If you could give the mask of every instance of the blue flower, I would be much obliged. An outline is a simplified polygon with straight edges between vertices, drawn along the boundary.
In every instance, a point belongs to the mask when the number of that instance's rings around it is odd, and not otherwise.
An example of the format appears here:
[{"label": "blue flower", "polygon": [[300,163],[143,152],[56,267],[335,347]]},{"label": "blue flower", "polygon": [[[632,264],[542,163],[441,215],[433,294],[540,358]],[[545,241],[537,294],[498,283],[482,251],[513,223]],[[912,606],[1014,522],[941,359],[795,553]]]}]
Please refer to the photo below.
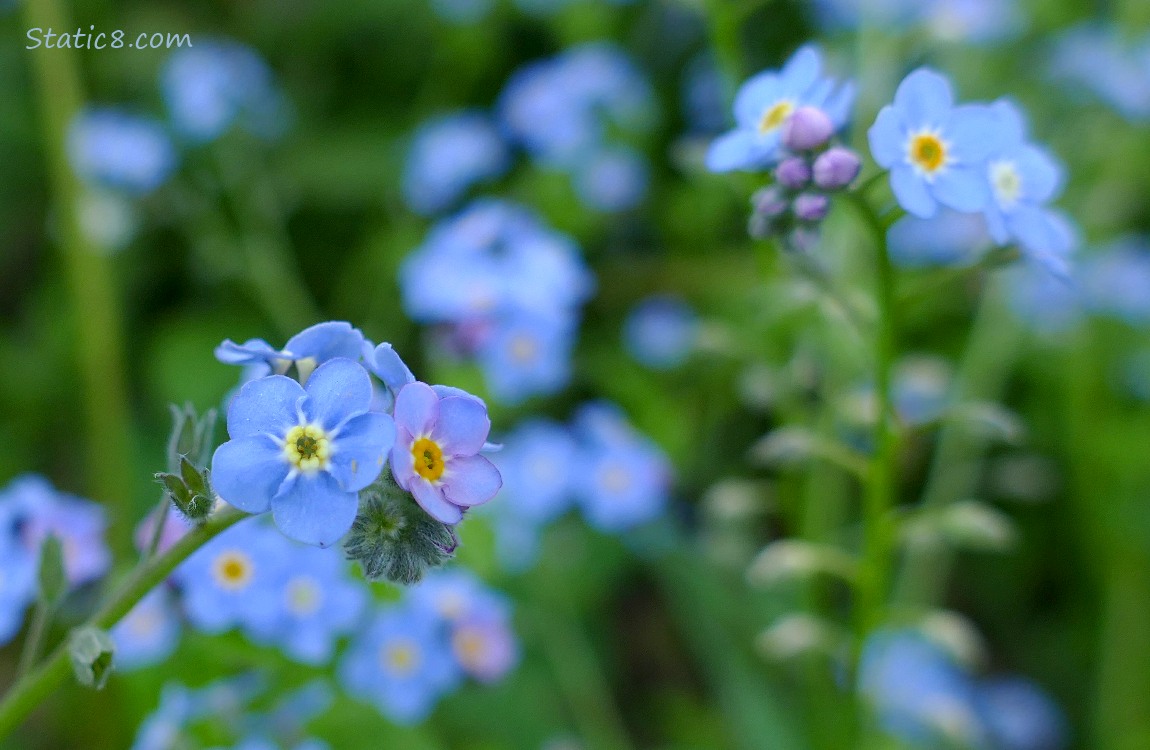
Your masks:
[{"label": "blue flower", "polygon": [[418,723],[429,715],[440,697],[455,687],[460,677],[459,670],[447,645],[443,639],[438,618],[429,610],[412,606],[394,606],[381,609],[367,628],[351,643],[341,664],[340,677],[347,690],[352,694],[373,702],[385,716],[398,723],[407,724]]},{"label": "blue flower", "polygon": [[227,339],[215,349],[215,356],[221,363],[255,368],[254,375],[261,376],[271,373],[282,375],[294,364],[300,381],[304,382],[317,366],[337,357],[358,360],[363,354],[365,339],[360,331],[344,321],[330,321],[311,326],[290,338],[282,350],[277,350],[262,339],[251,339],[239,345]]},{"label": "blue flower", "polygon": [[192,713],[192,696],[184,686],[176,683],[167,683],[160,692],[160,703],[156,710],[146,717],[137,731],[131,750],[170,750],[179,742],[185,726]]},{"label": "blue flower", "polygon": [[907,356],[896,365],[893,381],[893,398],[896,410],[901,419],[911,425],[924,424],[940,417],[947,405],[947,398],[952,377],[952,370],[946,360],[927,356]]},{"label": "blue flower", "polygon": [[1000,677],[984,681],[978,688],[977,700],[980,713],[997,750],[1059,750],[1065,747],[1067,731],[1065,718],[1050,697],[1031,681],[1017,677]]},{"label": "blue flower", "polygon": [[282,131],[286,117],[286,104],[274,81],[271,70],[260,56],[248,47],[230,40],[197,41],[195,46],[176,50],[167,60],[161,74],[161,84],[165,101],[176,130],[194,143],[216,140],[235,124],[259,136],[276,137]]},{"label": "blue flower", "polygon": [[488,589],[476,575],[465,569],[456,568],[430,572],[425,578],[407,591],[408,599],[414,606],[433,613],[445,623],[454,624],[462,621],[477,612],[498,609],[507,614],[508,606],[505,599]]},{"label": "blue flower", "polygon": [[1002,138],[1002,126],[990,108],[983,105],[955,105],[948,80],[930,69],[920,68],[907,76],[898,86],[893,104],[883,107],[868,133],[871,151],[876,163],[890,171],[891,186],[901,206],[914,215],[929,219],[936,214],[940,204],[963,212],[983,211],[991,197],[985,174],[987,157],[999,148]]},{"label": "blue flower", "polygon": [[1144,238],[1126,237],[1112,243],[1082,260],[1077,276],[1080,280],[1083,305],[1092,313],[1122,320],[1132,325],[1143,326],[1150,324],[1150,245]]},{"label": "blue flower", "polygon": [[469,111],[439,117],[422,125],[416,133],[406,160],[403,179],[403,193],[409,207],[420,214],[430,215],[448,208],[474,184],[497,177],[505,172],[509,165],[510,156],[499,132],[487,116],[479,112]]},{"label": "blue flower", "polygon": [[982,741],[983,729],[977,712],[973,682],[940,647],[913,631],[877,631],[867,639],[860,658],[858,688],[887,732],[914,746],[933,746],[942,742],[975,747]]},{"label": "blue flower", "polygon": [[438,394],[428,385],[417,382],[403,388],[396,399],[395,420],[397,435],[391,454],[391,471],[399,486],[411,493],[422,508],[441,523],[454,524],[462,520],[464,509],[489,501],[498,491],[502,482],[499,472],[489,460],[479,454],[486,441],[490,428],[486,407],[480,399],[470,395]]},{"label": "blue flower", "polygon": [[643,300],[631,310],[624,323],[624,343],[629,354],[642,364],[655,369],[671,369],[681,364],[690,356],[699,333],[699,322],[696,313],[682,300],[672,296],[659,295],[649,297]]},{"label": "blue flower", "polygon": [[574,472],[576,497],[590,525],[602,531],[613,532],[625,531],[661,516],[667,503],[671,470],[667,458],[655,444],[634,430],[617,408],[604,402],[584,405],[574,417],[574,430],[581,447]]},{"label": "blue flower", "polygon": [[1013,0],[929,0],[921,7],[923,24],[932,35],[940,40],[973,44],[985,44],[999,42],[1017,35],[1025,25],[1019,5]]},{"label": "blue flower", "polygon": [[349,577],[344,557],[339,551],[299,545],[283,539],[277,580],[273,585],[279,594],[278,617],[273,620],[259,623],[260,628],[252,634],[260,642],[277,644],[292,658],[308,664],[326,664],[332,659],[337,638],[351,632],[358,622],[367,602],[367,593],[362,585]]},{"label": "blue flower", "polygon": [[36,596],[36,560],[11,534],[11,529],[4,529],[0,537],[0,644],[7,643],[18,633],[22,626],[26,609]]},{"label": "blue flower", "polygon": [[824,110],[837,129],[846,124],[854,98],[853,83],[836,88],[836,82],[821,77],[822,59],[818,49],[811,44],[798,49],[780,71],[764,71],[752,77],[739,88],[734,105],[736,127],[716,140],[709,149],[706,161],[708,169],[717,172],[737,170],[764,170],[774,165],[782,155],[781,133],[783,125],[798,107],[809,106]]},{"label": "blue flower", "polygon": [[520,315],[503,317],[495,323],[483,338],[478,351],[478,360],[492,395],[503,403],[516,404],[531,396],[554,393],[566,386],[571,377],[571,354],[574,347],[577,328],[576,322],[566,316]]},{"label": "blue flower", "polygon": [[1067,83],[1072,89],[1088,91],[1129,121],[1140,124],[1150,121],[1150,65],[1146,61],[1145,41],[1141,50],[1135,49],[1124,39],[1125,30],[1117,26],[1090,23],[1077,26],[1063,33],[1053,44],[1049,64],[1050,75],[1058,81]]},{"label": "blue flower", "polygon": [[93,502],[58,491],[44,478],[34,475],[23,475],[11,481],[0,499],[0,519],[6,519],[10,529],[14,529],[19,543],[33,562],[34,569],[38,569],[40,548],[45,538],[51,534],[61,541],[65,572],[69,585],[77,586],[93,581],[106,573],[111,563],[111,556],[103,538],[107,523],[103,508]]},{"label": "blue flower", "polygon": [[109,632],[115,644],[115,665],[117,670],[127,671],[161,663],[171,655],[178,644],[181,630],[179,617],[173,603],[171,592],[164,586],[153,589]]},{"label": "blue flower", "polygon": [[1041,266],[1027,264],[1005,270],[1003,275],[1008,295],[1007,301],[1013,313],[1021,320],[1036,330],[1048,334],[1056,334],[1064,332],[1076,325],[1082,317],[1083,309],[1082,291],[1079,285],[1060,276],[1055,276]]},{"label": "blue flower", "polygon": [[483,683],[489,684],[500,680],[519,662],[519,645],[511,625],[508,604],[501,598],[489,596],[475,601],[466,614],[459,618],[451,629],[450,639],[452,652],[458,664],[465,673]]},{"label": "blue flower", "polygon": [[285,539],[260,519],[245,519],[213,539],[190,556],[175,572],[173,577],[180,587],[183,609],[193,626],[206,632],[217,633],[239,626],[251,633],[265,633],[275,626],[279,617],[282,593],[279,584],[281,580],[280,566],[284,563]]},{"label": "blue flower", "polygon": [[898,219],[887,232],[888,248],[892,262],[901,268],[917,268],[952,265],[970,265],[977,261],[991,243],[984,215],[958,212],[951,209],[942,209],[933,218],[925,219],[909,214]]},{"label": "blue flower", "polygon": [[94,185],[120,189],[133,194],[142,195],[152,192],[166,181],[176,166],[176,155],[170,139],[160,124],[151,119],[108,108],[87,110],[79,114],[70,126],[67,143],[69,156],[74,170],[81,179]]},{"label": "blue flower", "polygon": [[376,400],[373,411],[384,411],[389,413],[393,411],[396,396],[403,387],[416,381],[412,372],[389,343],[385,342],[375,347],[370,341],[365,340],[363,348],[363,359],[368,370],[382,381],[384,389]]},{"label": "blue flower", "polygon": [[501,516],[508,516],[539,524],[552,521],[572,506],[573,469],[578,448],[569,431],[561,425],[543,419],[535,419],[521,424],[503,440],[503,449],[492,457],[504,479],[497,506]]},{"label": "blue flower", "polygon": [[649,179],[649,170],[646,160],[635,150],[622,147],[611,147],[598,150],[581,163],[575,173],[574,184],[577,193],[583,204],[597,211],[614,212],[629,210],[639,205],[647,194]]},{"label": "blue flower", "polygon": [[1043,207],[1055,197],[1062,181],[1062,170],[1059,164],[1044,150],[1026,142],[1026,126],[1021,111],[1009,101],[1001,100],[991,105],[992,112],[998,118],[1000,138],[999,146],[987,157],[986,174],[992,199],[986,203],[985,213],[990,234],[1000,246],[1016,240],[1028,257],[1056,273],[1066,274],[1066,261],[1074,236],[1062,230],[1059,215]]},{"label": "blue flower", "polygon": [[358,508],[358,492],[376,480],[395,439],[395,426],[389,415],[368,411],[372,402],[371,378],[363,367],[348,359],[334,358],[319,366],[308,379],[306,387],[287,377],[274,375],[246,383],[229,406],[227,422],[230,440],[219,447],[213,456],[211,473],[214,490],[228,503],[251,514],[271,511],[278,528],[291,539],[324,547],[338,540],[350,528]]}]

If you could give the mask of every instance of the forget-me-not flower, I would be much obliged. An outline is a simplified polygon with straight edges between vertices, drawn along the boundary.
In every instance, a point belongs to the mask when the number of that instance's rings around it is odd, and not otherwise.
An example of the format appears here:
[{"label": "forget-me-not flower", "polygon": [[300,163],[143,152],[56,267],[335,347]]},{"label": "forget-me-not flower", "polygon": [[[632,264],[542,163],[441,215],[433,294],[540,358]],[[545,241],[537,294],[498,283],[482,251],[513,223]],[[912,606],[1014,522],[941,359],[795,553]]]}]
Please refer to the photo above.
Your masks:
[{"label": "forget-me-not flower", "polygon": [[486,443],[491,424],[486,407],[481,400],[473,396],[448,392],[441,395],[424,383],[417,382],[406,386],[399,392],[395,407],[396,440],[391,453],[391,471],[398,485],[412,494],[421,507],[441,523],[454,524],[462,520],[464,509],[489,501],[503,484],[499,472],[491,462],[479,453]]},{"label": "forget-me-not flower", "polygon": [[822,56],[814,45],[806,45],[798,50],[779,71],[770,70],[759,73],[744,83],[738,91],[734,105],[736,128],[719,137],[711,146],[705,160],[710,171],[721,172],[736,170],[762,170],[773,166],[783,154],[781,137],[783,126],[795,110],[805,105],[824,110],[836,128],[841,128],[847,121],[854,98],[854,85],[849,83],[839,88],[834,80],[822,78]]},{"label": "forget-me-not flower", "polygon": [[165,586],[160,586],[150,592],[118,623],[109,631],[115,645],[115,665],[117,670],[133,670],[162,662],[170,656],[178,644],[181,632],[180,619],[174,603],[171,591]]},{"label": "forget-me-not flower", "polygon": [[304,385],[278,374],[245,383],[228,408],[227,426],[230,440],[219,447],[213,456],[211,473],[214,489],[227,503],[252,514],[271,511],[276,524],[287,537],[309,544],[328,547],[350,529],[358,508],[358,493],[378,478],[395,437],[395,427],[390,415],[370,411],[373,394],[370,376],[362,366],[345,358],[334,358],[319,366]]},{"label": "forget-me-not flower", "polygon": [[94,185],[118,189],[137,195],[149,194],[168,180],[176,165],[176,153],[169,137],[161,125],[152,119],[109,108],[82,111],[70,125],[67,144],[69,156],[74,170],[81,179]]},{"label": "forget-me-not flower", "polygon": [[934,216],[941,205],[968,212],[981,211],[991,198],[985,172],[988,157],[1000,147],[1003,127],[988,106],[971,104],[956,106],[949,81],[934,70],[920,68],[909,74],[899,85],[893,103],[883,107],[868,133],[871,151],[876,163],[890,171],[891,187],[901,206],[912,214],[925,218]]},{"label": "forget-me-not flower", "polygon": [[403,179],[403,195],[409,207],[420,214],[431,215],[449,208],[474,184],[497,177],[508,169],[510,157],[508,149],[495,125],[485,114],[475,111],[466,111],[438,117],[422,125],[415,134],[405,163]]},{"label": "forget-me-not flower", "polygon": [[305,382],[315,368],[327,361],[338,357],[357,360],[363,355],[364,337],[361,331],[345,321],[328,321],[311,326],[290,338],[282,350],[277,350],[265,340],[256,338],[239,344],[227,339],[216,348],[215,356],[221,363],[253,368],[252,374],[257,378],[270,373],[284,375],[294,364],[300,381]]}]

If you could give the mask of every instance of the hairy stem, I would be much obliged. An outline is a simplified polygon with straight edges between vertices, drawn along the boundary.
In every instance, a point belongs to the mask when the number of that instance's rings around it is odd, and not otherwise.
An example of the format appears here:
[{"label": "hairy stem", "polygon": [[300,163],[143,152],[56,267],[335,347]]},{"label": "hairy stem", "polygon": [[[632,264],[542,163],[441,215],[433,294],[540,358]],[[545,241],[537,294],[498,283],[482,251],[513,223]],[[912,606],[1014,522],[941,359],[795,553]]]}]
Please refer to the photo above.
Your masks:
[{"label": "hairy stem", "polygon": [[[194,552],[220,533],[248,515],[233,508],[228,508],[215,514],[204,523],[191,531],[162,555],[141,566],[98,612],[87,621],[86,625],[106,630],[116,624],[148,593],[167,578],[176,567]],[[34,671],[20,678],[11,688],[0,703],[0,740],[5,737],[38,705],[45,700],[70,673],[70,661],[66,642],[57,647],[43,664]]]}]

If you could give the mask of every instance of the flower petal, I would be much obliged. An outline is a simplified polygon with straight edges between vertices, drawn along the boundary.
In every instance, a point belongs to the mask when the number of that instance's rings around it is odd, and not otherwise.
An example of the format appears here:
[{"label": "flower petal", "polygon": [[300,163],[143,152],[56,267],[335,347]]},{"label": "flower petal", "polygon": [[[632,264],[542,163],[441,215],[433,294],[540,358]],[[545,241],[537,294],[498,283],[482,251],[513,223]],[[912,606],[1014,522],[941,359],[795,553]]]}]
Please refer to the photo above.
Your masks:
[{"label": "flower petal", "polygon": [[438,416],[439,398],[429,385],[421,382],[415,382],[403,387],[397,395],[394,414],[396,426],[407,430],[413,437],[427,434],[435,423]]},{"label": "flower petal", "polygon": [[306,390],[308,397],[304,404],[305,415],[310,422],[318,422],[327,429],[334,429],[350,417],[369,409],[373,396],[370,376],[362,366],[347,358],[337,358],[328,361],[318,367],[307,380]]},{"label": "flower petal", "polygon": [[950,167],[938,175],[932,187],[932,194],[941,203],[962,212],[972,212],[981,211],[991,199],[990,190],[983,165],[977,166],[958,166]]},{"label": "flower petal", "polygon": [[868,131],[868,139],[872,156],[877,164],[888,169],[902,160],[905,154],[905,142],[906,138],[901,121],[895,109],[888,105],[881,109],[874,123]]},{"label": "flower petal", "polygon": [[364,340],[362,333],[348,322],[342,321],[330,321],[311,326],[292,337],[283,348],[294,358],[310,358],[322,363],[335,358],[345,358],[356,360],[361,356],[362,344]]},{"label": "flower petal", "polygon": [[711,172],[727,172],[737,170],[747,170],[766,165],[766,160],[761,157],[761,150],[758,139],[753,131],[745,130],[733,130],[719,137],[711,143],[705,158],[705,165]]},{"label": "flower petal", "polygon": [[339,540],[351,527],[358,509],[358,495],[354,492],[347,492],[340,488],[335,478],[328,473],[322,471],[309,474],[298,474],[285,483],[281,491],[272,498],[271,507],[276,525],[284,535],[297,541],[322,547],[327,547]]},{"label": "flower petal", "polygon": [[415,378],[411,371],[395,351],[390,343],[384,342],[375,348],[368,362],[373,373],[378,376],[391,391],[396,392],[406,385],[415,382]]},{"label": "flower petal", "polygon": [[953,104],[953,95],[949,81],[943,76],[930,68],[919,68],[906,76],[897,88],[894,100],[894,106],[903,113],[905,125],[911,128],[930,126],[936,127],[942,124]]},{"label": "flower petal", "polygon": [[799,92],[804,92],[818,80],[821,68],[821,56],[816,46],[812,44],[807,44],[798,49],[786,62],[780,74],[780,78],[784,81],[787,89]]},{"label": "flower petal", "polygon": [[779,75],[772,71],[764,71],[750,78],[739,88],[734,101],[734,111],[736,122],[739,128],[751,131],[756,130],[764,110],[778,99],[781,92]]},{"label": "flower petal", "polygon": [[502,479],[499,471],[489,460],[481,455],[453,458],[449,465],[449,472],[444,476],[443,492],[446,499],[452,504],[467,507],[483,503],[493,498],[502,486]]},{"label": "flower petal", "polygon": [[267,435],[253,435],[226,442],[219,446],[213,455],[210,478],[214,491],[232,506],[249,513],[263,513],[269,509],[271,501],[287,476],[290,467],[281,450]]},{"label": "flower petal", "polygon": [[486,407],[478,399],[467,397],[450,397],[439,401],[439,415],[432,432],[433,436],[447,454],[454,456],[470,456],[478,453],[483,446],[490,431],[491,423]]},{"label": "flower petal", "polygon": [[907,166],[897,166],[890,171],[891,187],[900,205],[910,213],[923,218],[930,218],[934,216],[938,208],[937,203],[928,190],[924,180],[911,168]]},{"label": "flower petal", "polygon": [[414,457],[412,453],[414,438],[407,430],[401,427],[396,427],[396,439],[390,455],[391,469],[392,475],[398,485],[406,490],[411,491],[412,482],[417,478],[414,469]]},{"label": "flower petal", "polygon": [[361,490],[371,484],[379,475],[395,441],[396,431],[392,417],[379,413],[365,413],[352,418],[345,423],[336,436],[330,470],[344,490],[353,492]]},{"label": "flower petal", "polygon": [[281,438],[297,421],[297,404],[306,392],[296,381],[281,375],[273,375],[247,382],[232,400],[228,409],[227,422],[229,436],[234,439],[265,433]]},{"label": "flower petal", "polygon": [[1007,144],[1005,135],[1000,123],[993,110],[985,105],[970,104],[957,107],[952,111],[951,116],[945,127],[945,135],[950,141],[951,156],[963,164],[969,166],[983,161],[994,152],[1002,150]]},{"label": "flower petal", "polygon": [[409,490],[417,502],[426,512],[441,523],[454,524],[462,520],[462,509],[447,501],[441,488],[433,486],[425,480],[418,479],[411,484]]},{"label": "flower petal", "polygon": [[1022,178],[1022,189],[1026,200],[1041,203],[1051,200],[1062,186],[1063,171],[1060,165],[1048,152],[1038,147],[1028,145],[1022,148],[1017,155],[1017,166]]}]

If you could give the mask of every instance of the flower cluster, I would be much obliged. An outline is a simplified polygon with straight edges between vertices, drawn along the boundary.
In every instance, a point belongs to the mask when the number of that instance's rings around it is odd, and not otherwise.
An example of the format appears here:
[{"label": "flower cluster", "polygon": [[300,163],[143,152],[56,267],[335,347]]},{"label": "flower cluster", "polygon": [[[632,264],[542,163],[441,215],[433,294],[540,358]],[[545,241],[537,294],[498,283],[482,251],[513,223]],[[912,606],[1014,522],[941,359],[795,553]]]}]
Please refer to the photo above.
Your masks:
[{"label": "flower cluster", "polygon": [[308,683],[284,696],[269,708],[260,709],[255,706],[267,695],[268,685],[253,674],[244,674],[191,690],[179,682],[169,682],[163,688],[158,706],[140,725],[130,750],[203,750],[218,747],[221,733],[229,738],[228,746],[240,750],[330,750],[327,742],[305,735],[305,726],[328,709],[334,699],[329,684],[318,680]]},{"label": "flower cluster", "polygon": [[943,207],[984,216],[992,239],[1001,246],[1016,242],[1026,258],[1057,274],[1065,275],[1075,236],[1067,221],[1047,204],[1057,196],[1062,180],[1062,168],[1045,150],[1028,142],[1023,115],[1017,106],[1003,99],[989,105],[974,104],[956,105],[949,81],[937,72],[924,68],[911,72],[898,86],[893,103],[883,107],[867,135],[874,161],[890,171],[891,188],[900,205],[912,215],[929,220]]},{"label": "flower cluster", "polygon": [[477,359],[493,397],[512,404],[533,395],[553,393],[565,386],[570,376],[570,355],[575,342],[580,307],[590,295],[595,283],[572,239],[548,228],[526,208],[503,201],[481,200],[434,227],[420,247],[406,259],[400,273],[404,307],[413,320],[444,325],[446,348]]},{"label": "flower cluster", "polygon": [[366,628],[359,631],[340,666],[340,678],[349,693],[369,701],[391,720],[406,724],[418,722],[430,714],[438,700],[459,687],[466,676],[486,684],[499,680],[518,663],[519,647],[510,623],[511,611],[509,602],[468,573],[457,570],[432,573],[424,581],[407,591],[402,601],[379,607]]},{"label": "flower cluster", "polygon": [[504,438],[504,449],[494,457],[506,480],[492,518],[499,541],[498,550],[508,568],[528,567],[537,556],[539,536],[543,529],[573,506],[578,506],[587,522],[600,531],[618,534],[659,518],[668,504],[672,471],[667,457],[653,442],[636,431],[618,408],[602,401],[585,405],[578,410],[569,427],[539,418],[525,422]]},{"label": "flower cluster", "polygon": [[1132,122],[1142,124],[1150,122],[1150,33],[1133,40],[1128,39],[1124,31],[1116,26],[1106,26],[1093,23],[1074,27],[1064,32],[1052,45],[1048,70],[1055,80],[1066,83],[1073,90],[1088,92]]},{"label": "flower cluster", "polygon": [[50,534],[61,542],[64,571],[68,586],[74,588],[93,582],[107,572],[112,559],[104,541],[105,519],[103,509],[92,502],[55,490],[46,479],[34,475],[24,475],[16,478],[0,492],[0,643],[7,643],[20,630],[26,609],[37,597],[37,583],[42,543]]},{"label": "flower cluster", "polygon": [[954,746],[987,748],[991,750],[1055,750],[1065,746],[1065,721],[1049,697],[1033,683],[1017,677],[973,678],[945,649],[915,630],[879,631],[871,636],[864,646],[859,669],[859,691],[871,707],[885,731],[914,746]]},{"label": "flower cluster", "polygon": [[414,135],[404,168],[403,193],[408,206],[419,214],[432,215],[451,209],[475,184],[498,177],[510,169],[512,148],[521,147],[543,167],[569,173],[577,196],[589,209],[606,212],[627,210],[639,204],[646,194],[648,166],[638,150],[608,138],[608,132],[641,135],[651,126],[652,94],[644,77],[622,50],[606,44],[589,44],[566,51],[558,57],[529,64],[511,77],[493,114],[472,110],[441,115],[423,124]]},{"label": "flower cluster", "polygon": [[227,408],[228,441],[219,447],[212,458],[212,487],[223,501],[255,515],[270,511],[279,529],[291,539],[325,548],[348,533],[360,509],[360,493],[378,481],[396,480],[432,518],[445,525],[460,522],[464,509],[486,502],[499,490],[499,472],[480,454],[491,426],[482,400],[458,390],[419,383],[388,343],[375,346],[347,322],[327,322],[300,332],[280,351],[258,338],[239,344],[226,340],[217,350],[217,357],[226,364],[243,365],[246,380]]}]

